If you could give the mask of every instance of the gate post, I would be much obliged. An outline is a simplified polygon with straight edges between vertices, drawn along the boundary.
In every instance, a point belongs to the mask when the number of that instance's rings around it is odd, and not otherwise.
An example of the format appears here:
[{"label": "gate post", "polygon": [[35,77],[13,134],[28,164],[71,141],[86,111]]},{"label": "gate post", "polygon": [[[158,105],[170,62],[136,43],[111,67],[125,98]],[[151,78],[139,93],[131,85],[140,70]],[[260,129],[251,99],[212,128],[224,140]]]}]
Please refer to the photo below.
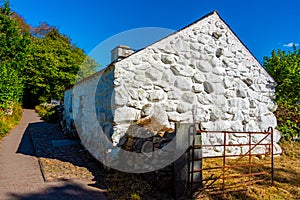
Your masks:
[{"label": "gate post", "polygon": [[[179,157],[174,163],[174,180],[175,199],[183,199],[184,196],[187,195],[187,191],[189,188],[189,169],[189,164],[190,160],[189,155],[189,150],[187,150],[184,154]],[[186,147],[191,145],[194,132],[192,123],[176,123],[176,150],[186,150]]]}]

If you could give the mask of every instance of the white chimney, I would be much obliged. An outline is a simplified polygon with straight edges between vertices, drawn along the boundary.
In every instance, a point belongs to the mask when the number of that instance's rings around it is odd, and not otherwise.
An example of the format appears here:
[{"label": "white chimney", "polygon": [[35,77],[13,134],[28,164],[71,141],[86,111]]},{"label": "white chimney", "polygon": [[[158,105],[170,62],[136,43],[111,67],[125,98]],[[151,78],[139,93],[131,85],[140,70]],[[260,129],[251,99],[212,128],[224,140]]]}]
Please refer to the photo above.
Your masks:
[{"label": "white chimney", "polygon": [[121,60],[129,56],[134,53],[134,50],[127,46],[121,45],[120,45],[116,47],[112,50],[111,51],[111,62],[116,62]]}]

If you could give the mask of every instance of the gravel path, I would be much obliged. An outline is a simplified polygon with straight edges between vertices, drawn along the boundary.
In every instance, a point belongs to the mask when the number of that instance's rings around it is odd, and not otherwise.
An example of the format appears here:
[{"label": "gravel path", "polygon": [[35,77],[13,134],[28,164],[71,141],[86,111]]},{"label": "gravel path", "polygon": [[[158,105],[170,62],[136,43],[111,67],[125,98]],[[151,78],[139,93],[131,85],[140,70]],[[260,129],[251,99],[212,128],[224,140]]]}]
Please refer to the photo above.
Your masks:
[{"label": "gravel path", "polygon": [[[9,135],[0,141],[0,200],[14,199],[15,200],[46,199],[105,199],[104,190],[94,187],[90,187],[91,183],[89,177],[83,179],[76,177],[69,177],[65,178],[53,177],[49,175],[48,179],[52,180],[62,180],[60,181],[45,182],[39,166],[39,161],[35,154],[34,148],[31,139],[30,134],[39,131],[45,132],[51,130],[55,131],[55,127],[41,121],[36,113],[32,110],[24,110],[23,117],[20,124],[16,128],[11,131]],[[75,150],[80,152],[77,147],[71,147]],[[64,162],[73,162],[65,158]],[[75,161],[71,164],[75,164],[81,161]],[[49,159],[57,160],[59,157]]]}]

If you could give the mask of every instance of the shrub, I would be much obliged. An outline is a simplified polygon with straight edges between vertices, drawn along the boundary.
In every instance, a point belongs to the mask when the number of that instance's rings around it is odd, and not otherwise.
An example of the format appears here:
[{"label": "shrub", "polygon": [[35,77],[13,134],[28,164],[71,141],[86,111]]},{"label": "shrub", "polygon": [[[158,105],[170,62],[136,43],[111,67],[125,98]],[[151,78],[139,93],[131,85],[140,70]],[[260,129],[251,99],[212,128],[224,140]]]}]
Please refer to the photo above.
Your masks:
[{"label": "shrub", "polygon": [[57,109],[59,107],[48,104],[42,104],[35,106],[35,110],[39,115],[42,119],[50,123],[57,123],[59,118],[58,116]]},{"label": "shrub", "polygon": [[286,103],[282,102],[278,102],[278,108],[275,113],[276,117],[277,117],[278,123],[277,130],[281,131],[283,139],[286,140],[291,140],[296,138],[300,136],[300,106],[299,104],[295,105],[290,105]]},{"label": "shrub", "polygon": [[19,124],[20,121],[22,116],[22,108],[20,104],[18,103],[11,103],[10,108],[12,109],[12,113],[11,115],[7,114],[7,110],[3,109],[0,110],[0,138],[4,137],[15,125]]}]

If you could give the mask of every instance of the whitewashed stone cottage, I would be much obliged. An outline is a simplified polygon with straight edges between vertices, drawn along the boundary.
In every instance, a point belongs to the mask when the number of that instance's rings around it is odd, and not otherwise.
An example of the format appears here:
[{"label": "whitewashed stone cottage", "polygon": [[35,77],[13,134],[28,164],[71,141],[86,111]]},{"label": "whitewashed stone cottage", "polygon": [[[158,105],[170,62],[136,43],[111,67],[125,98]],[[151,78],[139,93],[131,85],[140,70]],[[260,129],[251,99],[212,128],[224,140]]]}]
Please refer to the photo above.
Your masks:
[{"label": "whitewashed stone cottage", "polygon": [[[159,113],[158,120],[161,127],[174,129],[175,122],[201,122],[202,126],[208,130],[257,131],[263,131],[270,126],[275,128],[277,124],[275,116],[272,112],[276,110],[276,105],[273,101],[275,97],[275,82],[224,21],[220,17],[217,12],[213,12],[193,23],[151,45],[144,48],[119,61],[113,63],[106,68],[78,83],[72,89],[65,91],[65,117],[68,123],[70,118],[74,118],[82,142],[91,153],[100,160],[105,155],[98,150],[103,145],[102,140],[111,140],[114,145],[118,145],[121,139],[132,122],[148,116],[152,113]],[[203,138],[203,143],[223,143],[216,137]],[[278,142],[281,134],[275,130],[274,141]],[[230,139],[234,141],[243,142],[243,138],[237,136]],[[276,143],[274,149],[276,154],[281,152],[280,148]],[[92,105],[95,115],[88,111],[88,105]],[[103,138],[97,131],[103,132],[107,137]],[[253,142],[257,142],[260,138],[253,138]],[[204,153],[214,155],[213,151]],[[243,151],[241,146],[237,151]],[[261,147],[260,152],[266,151]],[[93,121],[92,117],[98,119]]]}]

